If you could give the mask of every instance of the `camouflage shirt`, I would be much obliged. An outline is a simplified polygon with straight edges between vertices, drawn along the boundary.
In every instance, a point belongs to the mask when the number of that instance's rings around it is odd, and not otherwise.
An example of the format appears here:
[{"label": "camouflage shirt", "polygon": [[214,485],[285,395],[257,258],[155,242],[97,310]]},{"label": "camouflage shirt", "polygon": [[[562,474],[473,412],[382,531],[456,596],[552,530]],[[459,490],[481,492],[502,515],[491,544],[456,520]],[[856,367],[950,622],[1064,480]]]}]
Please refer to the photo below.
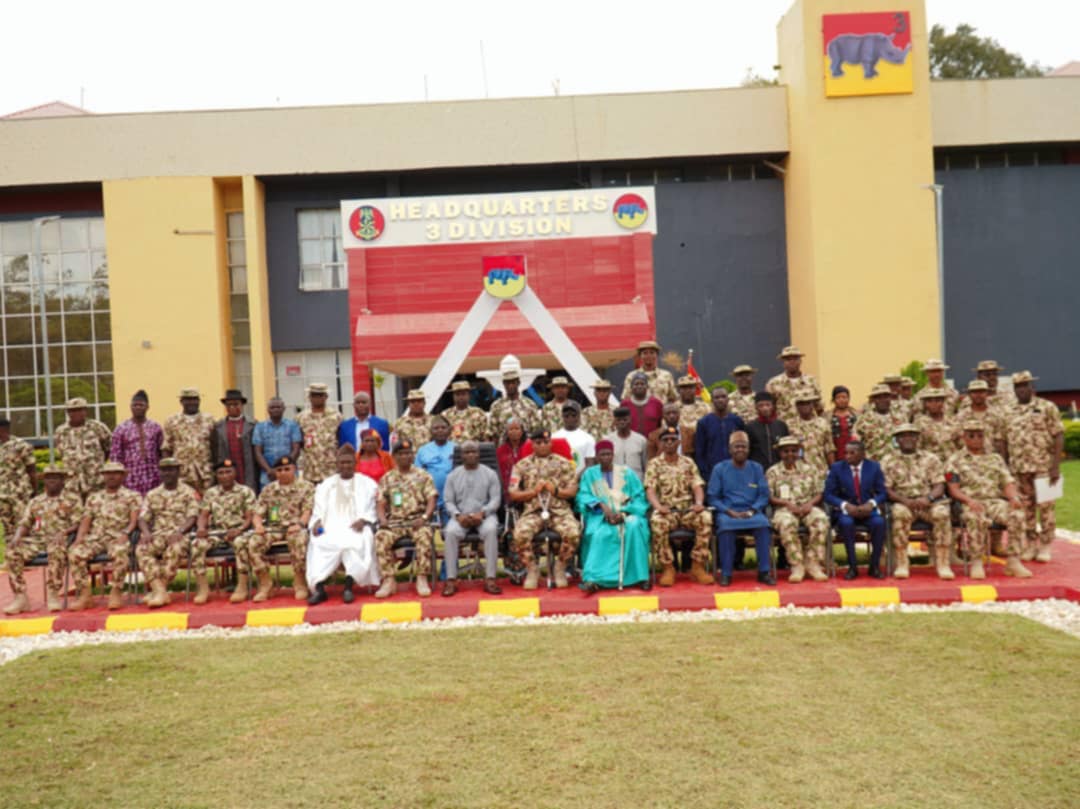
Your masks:
[{"label": "camouflage shirt", "polygon": [[645,374],[648,379],[648,391],[663,403],[678,401],[678,392],[672,374],[666,370],[659,367],[650,371],[643,369],[638,369],[629,373],[625,379],[620,400],[631,398],[631,382],[634,375],[639,372]]},{"label": "camouflage shirt", "polygon": [[286,486],[277,481],[272,482],[260,492],[254,509],[267,528],[295,523],[303,523],[302,517],[310,514],[314,507],[315,486],[307,480],[298,479]]},{"label": "camouflage shirt", "polygon": [[834,452],[835,447],[829,422],[822,417],[816,416],[806,420],[797,417],[788,424],[789,434],[800,439],[802,446],[802,458],[823,473],[827,473],[829,466],[828,454]]},{"label": "camouflage shirt", "polygon": [[772,465],[766,471],[766,477],[770,494],[777,499],[788,501],[798,505],[805,505],[823,492],[825,479],[819,468],[801,460],[797,460],[793,469],[787,469],[782,462]]},{"label": "camouflage shirt", "polygon": [[898,451],[891,453],[881,464],[887,487],[904,497],[911,498],[928,497],[932,486],[945,483],[944,464],[935,453],[923,450],[918,450],[909,454]]},{"label": "camouflage shirt", "polygon": [[1006,414],[1005,409],[999,406],[993,407],[988,404],[984,410],[976,411],[973,407],[970,399],[966,398],[961,402],[956,419],[961,426],[965,420],[977,420],[983,424],[987,451],[992,450],[994,442],[1004,442],[1006,438]]},{"label": "camouflage shirt", "polygon": [[415,418],[407,414],[397,419],[392,427],[396,437],[392,441],[410,440],[416,449],[431,441],[431,415],[426,413],[421,417]]},{"label": "camouflage shirt", "polygon": [[490,428],[497,442],[501,441],[504,436],[508,422],[515,417],[523,422],[527,435],[534,431],[540,423],[540,415],[539,410],[533,401],[521,395],[513,401],[504,396],[493,402],[490,411]]},{"label": "camouflage shirt", "polygon": [[1004,498],[1004,487],[1015,482],[1004,461],[1000,455],[992,452],[985,452],[975,455],[965,448],[952,454],[945,466],[945,474],[947,479],[956,485],[968,496],[978,500],[987,500]]},{"label": "camouflage shirt", "polygon": [[553,399],[544,405],[540,412],[540,425],[553,432],[563,428],[562,407],[569,401],[560,403]]},{"label": "camouflage shirt", "polygon": [[[951,415],[955,414],[960,402],[960,396],[958,392],[950,386],[946,385],[942,388],[934,388],[928,384],[922,390],[933,390],[937,391],[944,390],[945,394],[945,402],[944,411],[947,415]],[[913,414],[917,415],[925,412],[925,400],[920,399],[915,402],[913,409]]]},{"label": "camouflage shirt", "polygon": [[[684,430],[695,431],[698,421],[705,416],[712,412],[712,408],[707,404],[700,400],[696,400],[690,404],[686,404],[680,405],[680,412],[679,427]],[[756,418],[756,414],[749,418],[743,416],[745,422]],[[729,407],[729,412],[735,412],[736,416],[743,414],[736,412],[733,408]]]},{"label": "camouflage shirt", "polygon": [[387,471],[379,481],[377,497],[385,502],[387,516],[391,522],[403,521],[423,516],[426,511],[429,499],[438,495],[433,479],[429,473],[416,467],[411,467],[408,472],[403,473],[396,468]]},{"label": "camouflage shirt", "polygon": [[[743,394],[736,390],[730,393],[728,397],[729,407],[729,411],[741,417],[747,423],[756,420],[757,416],[755,397],[757,395],[752,391],[746,394]],[[702,415],[708,412],[708,406]]]},{"label": "camouflage shirt", "polygon": [[133,513],[137,514],[141,511],[143,499],[137,492],[122,486],[114,494],[105,489],[92,493],[87,500],[84,514],[92,518],[88,537],[92,541],[109,538],[127,531]]},{"label": "camouflage shirt", "polygon": [[168,416],[163,426],[164,434],[163,457],[175,457],[181,464],[181,480],[201,492],[214,483],[214,478],[211,466],[211,449],[210,440],[215,424],[214,418],[206,413],[199,413],[193,416],[180,413]]},{"label": "camouflage shirt", "polygon": [[229,530],[239,528],[244,524],[246,516],[254,510],[256,500],[254,492],[247,486],[235,483],[231,491],[225,491],[221,486],[217,485],[207,490],[200,505],[200,511],[207,513],[209,517],[208,529],[213,530]]},{"label": "camouflage shirt", "polygon": [[147,522],[155,534],[172,534],[178,532],[188,520],[195,518],[199,511],[199,502],[196,490],[181,481],[175,489],[170,491],[162,484],[148,492],[142,506],[140,518]]},{"label": "camouflage shirt", "polygon": [[[542,458],[534,454],[523,459],[515,464],[512,470],[509,485],[510,490],[532,490],[541,482],[554,482],[556,489],[565,489],[573,486],[576,480],[574,465],[571,461],[554,454]],[[551,493],[547,508],[552,515],[571,515],[571,503]],[[522,513],[529,514],[542,511],[541,497],[536,497],[524,504]]]},{"label": "camouflage shirt", "polygon": [[859,438],[864,444],[866,457],[879,462],[883,461],[894,449],[892,430],[904,421],[899,414],[890,409],[887,413],[881,414],[874,409],[859,418],[855,429]]},{"label": "camouflage shirt", "polygon": [[676,463],[668,463],[662,455],[649,461],[646,468],[644,485],[653,490],[658,501],[662,504],[674,509],[686,509],[694,504],[694,489],[699,486],[704,488],[704,483],[695,462],[686,456],[678,456]]},{"label": "camouflage shirt", "polygon": [[318,414],[308,408],[299,414],[296,420],[303,437],[303,449],[300,460],[303,477],[310,482],[316,483],[336,473],[337,429],[342,420],[341,414],[329,408]]},{"label": "camouflage shirt", "polygon": [[1051,466],[1056,437],[1064,432],[1057,407],[1047,400],[1034,396],[1026,406],[1017,402],[1006,410],[1006,437],[1010,468],[1014,474],[1046,473]]},{"label": "camouflage shirt", "polygon": [[596,406],[589,406],[583,410],[581,424],[581,428],[590,434],[595,441],[599,441],[614,430],[614,421],[613,410],[609,407],[602,409]]},{"label": "camouflage shirt", "polygon": [[31,444],[12,436],[9,440],[0,445],[0,497],[6,497],[22,502],[29,500],[32,494],[27,468],[35,465],[35,460]]},{"label": "camouflage shirt", "polygon": [[782,372],[770,379],[766,386],[766,391],[774,395],[777,418],[789,424],[798,419],[797,410],[795,404],[795,397],[802,393],[812,393],[820,397],[821,393],[817,380],[812,375],[802,374],[793,378]]},{"label": "camouflage shirt", "polygon": [[488,415],[478,407],[470,406],[462,410],[452,407],[443,410],[440,415],[448,421],[451,427],[450,440],[456,443],[460,443],[467,440],[482,441],[490,440],[489,435]]},{"label": "camouflage shirt", "polygon": [[56,498],[43,493],[32,498],[25,508],[17,527],[23,529],[26,535],[37,538],[66,534],[76,529],[83,515],[83,503],[77,492],[64,488]]},{"label": "camouflage shirt", "polygon": [[[919,428],[920,434],[918,444],[919,449],[928,451],[936,455],[941,463],[945,463],[952,454],[962,446],[960,423],[956,420],[947,416],[938,422],[927,415],[923,414],[915,417],[914,425]],[[987,448],[992,451],[992,446]]]},{"label": "camouflage shirt", "polygon": [[65,488],[86,495],[103,487],[101,468],[108,457],[111,447],[111,432],[107,426],[100,421],[88,418],[81,426],[73,427],[68,422],[58,427],[55,434],[55,443],[57,458],[62,461],[69,474]]}]

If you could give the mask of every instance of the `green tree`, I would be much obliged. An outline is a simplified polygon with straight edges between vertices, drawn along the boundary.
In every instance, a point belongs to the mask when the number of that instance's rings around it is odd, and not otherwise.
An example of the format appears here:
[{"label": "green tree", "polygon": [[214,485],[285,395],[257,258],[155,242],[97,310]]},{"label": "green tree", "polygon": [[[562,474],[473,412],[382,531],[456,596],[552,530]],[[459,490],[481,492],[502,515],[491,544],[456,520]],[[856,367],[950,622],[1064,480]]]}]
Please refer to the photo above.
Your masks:
[{"label": "green tree", "polygon": [[765,78],[754,71],[753,68],[748,67],[740,84],[741,87],[745,87],[754,88],[758,87],[779,86],[779,81],[775,78]]},{"label": "green tree", "polygon": [[1035,62],[1028,65],[1021,56],[1009,52],[993,38],[977,36],[975,27],[961,23],[953,33],[947,33],[942,25],[934,25],[931,29],[929,51],[931,77],[937,79],[974,79],[1036,77],[1046,74],[1046,68]]}]

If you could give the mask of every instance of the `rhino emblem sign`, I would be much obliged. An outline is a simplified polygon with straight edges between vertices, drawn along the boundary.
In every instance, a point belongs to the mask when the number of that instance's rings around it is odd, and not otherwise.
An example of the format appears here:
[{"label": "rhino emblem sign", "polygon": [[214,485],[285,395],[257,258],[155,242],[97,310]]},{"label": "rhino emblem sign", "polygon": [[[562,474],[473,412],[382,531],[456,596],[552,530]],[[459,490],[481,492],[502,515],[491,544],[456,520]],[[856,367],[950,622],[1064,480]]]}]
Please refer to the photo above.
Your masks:
[{"label": "rhino emblem sign", "polygon": [[903,49],[897,47],[893,41],[894,34],[874,33],[864,34],[841,34],[828,41],[827,50],[832,76],[838,78],[844,76],[843,64],[862,65],[865,79],[871,79],[878,75],[876,64],[880,60],[899,65],[904,63],[911,49],[910,41]]}]

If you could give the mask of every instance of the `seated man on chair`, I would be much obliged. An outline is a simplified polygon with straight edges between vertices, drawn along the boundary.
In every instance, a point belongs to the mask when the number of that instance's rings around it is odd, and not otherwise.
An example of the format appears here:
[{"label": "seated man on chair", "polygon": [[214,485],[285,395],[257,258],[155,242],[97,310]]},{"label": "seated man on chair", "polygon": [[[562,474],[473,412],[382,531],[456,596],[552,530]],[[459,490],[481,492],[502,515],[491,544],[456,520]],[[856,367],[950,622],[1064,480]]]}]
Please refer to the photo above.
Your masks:
[{"label": "seated man on chair", "polygon": [[502,592],[496,581],[498,557],[498,533],[499,529],[497,513],[501,502],[501,482],[497,473],[489,467],[480,464],[480,449],[477,441],[469,439],[461,444],[461,465],[451,471],[446,480],[443,494],[448,520],[443,531],[445,547],[446,580],[442,593],[444,597],[453,596],[457,591],[459,545],[470,529],[475,529],[483,542],[485,561],[485,578],[483,588],[485,593],[496,595]]},{"label": "seated man on chair", "polygon": [[[308,481],[297,479],[295,462],[288,456],[281,456],[274,465],[275,479],[259,493],[253,516],[254,531],[246,547],[243,561],[238,551],[238,565],[248,564],[258,580],[263,570],[269,575],[270,561],[268,553],[274,543],[285,542],[288,547],[293,575],[294,600],[306,601],[310,596],[307,580],[308,526],[314,506],[315,486]],[[237,569],[238,584],[229,602],[241,604],[248,596],[248,571]]]},{"label": "seated man on chair", "polygon": [[548,429],[540,429],[532,435],[533,454],[519,461],[512,470],[508,492],[512,502],[524,504],[523,512],[516,522],[513,533],[514,550],[526,567],[527,574],[523,585],[526,590],[536,589],[539,581],[539,567],[534,555],[533,539],[546,525],[559,534],[561,541],[552,573],[557,588],[568,587],[566,569],[577,548],[580,538],[580,529],[571,507],[578,488],[573,462],[552,453],[552,435]]},{"label": "seated man on chair", "polygon": [[698,584],[714,584],[713,579],[705,568],[709,555],[712,519],[705,507],[704,484],[695,462],[688,457],[679,453],[681,438],[679,427],[665,427],[658,438],[662,454],[648,462],[645,477],[646,497],[653,510],[649,522],[652,533],[653,549],[662,567],[659,586],[669,587],[675,584],[674,556],[669,538],[670,532],[678,528],[693,530],[696,536],[691,555],[691,576]]},{"label": "seated man on chair", "polygon": [[844,542],[848,560],[848,569],[844,577],[847,581],[858,577],[855,549],[855,526],[865,527],[869,533],[872,547],[868,570],[871,578],[882,579],[886,576],[880,569],[880,560],[885,538],[885,522],[878,505],[886,501],[884,476],[878,463],[865,458],[865,449],[861,441],[849,441],[845,448],[845,459],[831,465],[825,487],[825,502],[837,512],[836,523],[838,532]]},{"label": "seated man on chair", "polygon": [[[828,578],[820,565],[825,556],[829,524],[827,514],[821,509],[824,482],[817,468],[799,458],[802,443],[796,436],[783,436],[775,443],[781,460],[766,470],[770,501],[774,508],[772,523],[786,551],[791,570],[788,581],[795,583],[802,581],[807,574],[815,581],[824,581]],[[808,532],[805,553],[799,531],[800,526],[805,526]]]},{"label": "seated man on chair", "polygon": [[707,491],[707,503],[715,509],[721,569],[720,586],[730,586],[734,562],[736,535],[740,533],[753,533],[758,568],[757,581],[771,586],[776,583],[771,570],[771,537],[768,519],[764,513],[769,501],[769,491],[764,471],[758,463],[749,460],[749,439],[745,431],[739,430],[731,434],[729,441],[730,458],[716,465],[711,474]]},{"label": "seated man on chair", "polygon": [[374,537],[382,582],[376,594],[376,598],[385,598],[397,593],[396,571],[398,567],[393,544],[405,537],[411,538],[415,547],[416,573],[416,590],[419,597],[427,597],[432,594],[428,580],[432,567],[433,533],[431,521],[437,505],[438,494],[434,481],[428,472],[413,466],[415,444],[410,440],[399,440],[393,449],[394,468],[383,476],[378,485],[377,509],[380,528]]},{"label": "seated man on chair", "polygon": [[[229,458],[216,463],[215,472],[216,485],[207,490],[201,502],[196,527],[196,537],[192,546],[192,567],[196,573],[197,591],[193,600],[194,604],[204,604],[208,599],[208,586],[206,559],[209,549],[220,546],[231,546],[234,550],[238,567],[249,567],[248,546],[252,538],[251,527],[256,499],[253,490],[236,481],[236,468]],[[259,590],[254,600],[262,602],[268,599],[271,586],[269,570],[258,575]]]},{"label": "seated man on chair", "polygon": [[153,608],[164,606],[170,603],[168,589],[188,548],[187,534],[194,528],[199,510],[198,496],[194,488],[180,481],[180,462],[173,458],[164,458],[159,463],[161,484],[147,492],[139,517],[140,537],[136,550],[136,557],[145,580],[152,593],[146,600],[146,606]]}]

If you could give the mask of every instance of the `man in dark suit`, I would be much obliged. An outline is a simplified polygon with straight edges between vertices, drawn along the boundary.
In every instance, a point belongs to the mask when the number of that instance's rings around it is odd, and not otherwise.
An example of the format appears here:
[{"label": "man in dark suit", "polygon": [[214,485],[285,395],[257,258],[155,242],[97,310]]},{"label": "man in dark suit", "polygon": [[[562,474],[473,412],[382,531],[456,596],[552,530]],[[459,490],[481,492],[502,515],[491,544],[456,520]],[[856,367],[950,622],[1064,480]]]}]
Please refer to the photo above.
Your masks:
[{"label": "man in dark suit", "polygon": [[236,470],[236,481],[258,492],[258,466],[254,456],[252,445],[252,435],[256,424],[242,413],[247,400],[238,389],[229,389],[220,401],[225,406],[227,414],[226,418],[216,422],[210,437],[212,462],[215,469],[223,460],[230,459]]},{"label": "man in dark suit", "polygon": [[849,567],[844,579],[851,580],[858,576],[854,546],[856,526],[865,526],[869,531],[872,548],[868,572],[872,578],[881,579],[885,577],[880,568],[880,559],[885,537],[885,523],[880,507],[887,499],[884,477],[879,464],[872,460],[865,459],[865,451],[861,442],[849,441],[845,448],[845,460],[835,462],[830,468],[825,489],[825,502],[834,510],[836,529],[845,543]]},{"label": "man in dark suit", "polygon": [[338,441],[339,447],[347,443],[357,448],[361,446],[361,434],[364,430],[373,429],[379,434],[382,442],[382,450],[389,451],[390,439],[390,427],[386,420],[371,414],[371,398],[366,392],[360,391],[354,397],[354,408],[355,416],[343,421],[338,428]]}]

